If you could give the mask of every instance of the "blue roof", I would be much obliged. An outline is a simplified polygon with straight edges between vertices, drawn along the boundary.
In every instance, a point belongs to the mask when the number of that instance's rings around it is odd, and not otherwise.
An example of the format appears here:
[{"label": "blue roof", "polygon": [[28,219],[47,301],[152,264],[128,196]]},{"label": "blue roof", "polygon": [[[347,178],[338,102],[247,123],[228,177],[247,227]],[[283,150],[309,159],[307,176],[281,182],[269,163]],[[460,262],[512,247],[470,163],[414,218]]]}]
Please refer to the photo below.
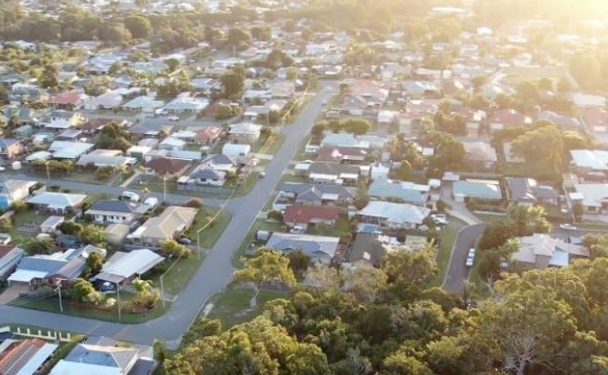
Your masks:
[{"label": "blue roof", "polygon": [[369,187],[368,191],[368,195],[372,197],[385,198],[383,199],[389,198],[398,199],[405,202],[424,204],[428,197],[425,191],[422,191],[418,189],[412,188],[415,184],[411,183],[381,179],[375,179]]},{"label": "blue roof", "polygon": [[456,181],[453,185],[453,195],[460,195],[471,198],[482,199],[498,200],[502,199],[502,194],[499,182],[485,181]]}]

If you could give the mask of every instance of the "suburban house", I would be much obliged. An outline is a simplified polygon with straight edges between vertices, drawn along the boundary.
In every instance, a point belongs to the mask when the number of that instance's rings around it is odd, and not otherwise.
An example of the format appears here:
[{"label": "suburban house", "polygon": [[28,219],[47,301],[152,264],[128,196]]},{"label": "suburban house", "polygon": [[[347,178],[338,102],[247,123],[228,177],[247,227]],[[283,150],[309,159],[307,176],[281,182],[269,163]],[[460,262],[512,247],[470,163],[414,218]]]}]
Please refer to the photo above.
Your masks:
[{"label": "suburban house", "polygon": [[416,206],[408,204],[396,203],[380,201],[370,201],[366,207],[358,211],[357,215],[363,222],[380,225],[382,227],[389,229],[411,229],[416,228],[423,223],[424,219],[429,216],[431,210],[429,208]]},{"label": "suburban house", "polygon": [[357,186],[361,173],[361,168],[358,166],[347,165],[343,164],[320,163],[307,164],[306,173],[310,183],[343,185],[348,186]]},{"label": "suburban house", "polygon": [[152,374],[158,366],[158,362],[144,353],[150,349],[139,347],[127,347],[121,346],[119,342],[111,338],[95,336],[86,336],[84,340],[73,348],[65,358],[59,360],[51,370],[50,375],[65,375],[80,374],[103,375],[145,375]]},{"label": "suburban house", "polygon": [[52,157],[55,159],[64,159],[75,160],[79,158],[84,154],[87,153],[95,147],[95,145],[91,143],[80,142],[62,141],[54,141],[50,146],[48,150],[50,152],[52,152]]},{"label": "suburban house", "polygon": [[224,155],[214,155],[202,161],[201,163],[213,168],[214,170],[225,171],[225,172],[230,171],[235,171],[237,164],[233,159],[228,156]]},{"label": "suburban house", "polygon": [[383,200],[400,203],[407,203],[420,206],[424,206],[429,198],[430,186],[418,184],[411,182],[386,179],[375,179],[370,185],[368,189],[368,195],[373,200]]},{"label": "suburban house", "polygon": [[602,107],[596,107],[588,108],[583,111],[582,117],[587,127],[591,132],[604,133],[608,133],[608,110],[604,109],[605,105],[600,106]]},{"label": "suburban house", "polygon": [[395,251],[405,251],[407,250],[403,244],[397,241],[396,237],[393,237],[376,233],[358,233],[353,241],[351,249],[342,265],[353,267],[364,266],[375,266],[382,262],[388,253]]},{"label": "suburban house", "polygon": [[197,184],[204,185],[223,186],[226,181],[226,171],[218,170],[207,164],[202,164],[198,166],[189,174],[187,182],[192,182]]},{"label": "suburban house", "polygon": [[571,165],[578,174],[590,177],[594,175],[604,177],[608,174],[608,151],[600,150],[570,150],[571,161]]},{"label": "suburban house", "polygon": [[22,154],[25,150],[24,146],[20,140],[12,138],[0,138],[0,156],[7,159],[12,159]]},{"label": "suburban house", "polygon": [[148,249],[138,249],[128,252],[116,252],[105,262],[100,272],[90,280],[100,282],[108,282],[117,285],[127,285],[135,279],[143,275],[160,263],[164,261],[165,258]]},{"label": "suburban house", "polygon": [[106,237],[105,238],[108,243],[115,245],[121,245],[127,237],[131,230],[129,225],[125,224],[110,224],[104,228],[104,232]]},{"label": "suburban house", "polygon": [[6,180],[0,184],[0,209],[4,210],[9,208],[14,202],[26,199],[30,194],[30,189],[37,184],[33,181],[13,180]]},{"label": "suburban house", "polygon": [[137,159],[130,157],[122,156],[122,151],[118,150],[111,150],[97,149],[88,154],[85,154],[79,157],[76,165],[84,167],[92,167],[96,168],[107,167],[118,168],[122,166],[133,166],[137,161]]},{"label": "suburban house", "polygon": [[159,143],[158,148],[162,150],[183,150],[186,146],[187,142],[181,139],[171,136],[164,139]]},{"label": "suburban house", "polygon": [[53,107],[56,107],[70,109],[77,109],[82,108],[84,102],[87,98],[87,95],[85,95],[83,90],[75,89],[62,92],[56,95],[50,97],[49,102]]},{"label": "suburban house", "polygon": [[540,185],[535,179],[522,177],[506,177],[507,190],[509,197],[509,201],[518,203],[524,205],[547,204],[557,205],[559,196],[558,192],[553,187],[546,185]]},{"label": "suburban house", "polygon": [[48,115],[40,119],[40,125],[46,128],[55,129],[65,129],[78,126],[84,124],[86,120],[79,112],[75,112],[63,110],[52,110]]},{"label": "suburban house", "polygon": [[452,186],[452,197],[457,202],[464,202],[473,201],[493,203],[497,203],[501,201],[503,197],[499,181],[491,180],[462,180],[460,181],[455,181]]},{"label": "suburban house", "polygon": [[105,257],[106,253],[104,249],[97,248],[93,246],[88,246],[78,249],[69,249],[63,252],[57,252],[49,255],[43,254],[23,257],[19,262],[15,271],[9,276],[7,280],[9,284],[16,283],[24,283],[28,285],[32,288],[42,285],[57,285],[57,283],[73,280],[80,276],[86,266],[86,259],[90,252],[97,252]]},{"label": "suburban house", "polygon": [[126,200],[97,200],[86,212],[86,214],[91,215],[95,222],[103,224],[108,223],[130,223],[135,217],[135,207]]},{"label": "suburban house", "polygon": [[504,129],[509,126],[518,125],[531,125],[532,121],[530,117],[523,114],[513,109],[500,109],[495,111],[492,117],[489,118],[489,128],[490,132],[495,132]]},{"label": "suburban house", "polygon": [[386,102],[389,94],[389,89],[381,82],[370,80],[349,80],[342,82],[348,86],[347,88],[341,96],[341,103],[343,107],[362,109],[377,108]]},{"label": "suburban house", "polygon": [[129,236],[133,243],[137,243],[145,245],[158,246],[165,240],[169,238],[176,238],[188,230],[193,223],[198,211],[197,208],[178,206],[168,206],[159,216],[150,218]]},{"label": "suburban house", "polygon": [[300,250],[305,254],[311,257],[312,261],[319,261],[329,265],[335,256],[339,243],[339,237],[333,237],[299,234],[274,232],[267,241],[266,246],[286,254],[292,251]]},{"label": "suburban house", "polygon": [[145,163],[146,173],[154,174],[159,176],[172,177],[178,177],[183,175],[190,166],[191,164],[188,160],[168,157],[161,156],[152,158]]},{"label": "suburban house", "polygon": [[198,113],[202,111],[209,105],[209,101],[205,98],[193,97],[188,93],[183,93],[168,103],[163,107],[163,111],[176,114],[183,113],[190,113],[194,114]]},{"label": "suburban house", "polygon": [[580,203],[584,208],[585,212],[592,214],[605,214],[608,210],[608,184],[604,183],[594,183],[590,184],[574,184],[574,192],[569,193],[569,198],[572,203]]},{"label": "suburban house", "polygon": [[22,259],[25,254],[24,250],[14,245],[10,245],[0,245],[0,279],[5,280],[15,269],[20,260]]},{"label": "suburban house", "polygon": [[41,367],[48,361],[49,361],[59,346],[58,344],[50,343],[37,338],[30,338],[21,340],[7,339],[0,344],[0,374],[13,375],[31,375],[38,374]]},{"label": "suburban house", "polygon": [[61,193],[55,192],[41,192],[25,200],[27,203],[33,206],[38,210],[45,210],[54,213],[63,214],[74,210],[82,205],[87,197],[86,195],[82,194]]},{"label": "suburban house", "polygon": [[324,136],[320,143],[320,147],[343,147],[356,148],[369,149],[371,146],[369,142],[363,141],[358,137],[352,134],[346,133],[332,133]]},{"label": "suburban house", "polygon": [[315,160],[319,162],[345,164],[354,164],[359,165],[364,163],[369,154],[367,150],[355,147],[323,146],[319,149]]},{"label": "suburban house", "polygon": [[286,225],[291,228],[296,228],[303,231],[307,231],[310,225],[314,226],[320,224],[330,227],[334,226],[339,217],[339,213],[335,208],[330,207],[303,205],[291,205],[286,207],[283,217],[283,220]]},{"label": "suburban house", "polygon": [[537,120],[544,120],[549,121],[560,127],[567,129],[581,129],[583,126],[580,120],[576,118],[565,115],[559,114],[555,112],[551,111],[540,111],[537,115]]},{"label": "suburban house", "polygon": [[260,136],[262,127],[263,126],[250,123],[242,123],[238,124],[231,125],[228,134],[228,138],[230,143],[241,144],[251,144],[256,142]]},{"label": "suburban house", "polygon": [[583,246],[564,242],[563,240],[554,238],[547,234],[536,234],[519,238],[519,247],[516,252],[512,254],[511,258],[517,265],[525,269],[544,269],[550,267],[565,267],[569,265],[572,260],[579,258],[585,258],[589,257],[589,250]]},{"label": "suburban house", "polygon": [[498,161],[496,151],[489,143],[478,141],[480,142],[462,142],[466,152],[464,160],[470,166],[474,168],[478,168],[491,169],[496,168]]},{"label": "suburban house", "polygon": [[218,126],[207,126],[199,130],[198,129],[194,138],[195,143],[203,145],[210,145],[217,141],[221,137],[224,132],[224,129]]},{"label": "suburban house", "polygon": [[328,206],[347,205],[352,203],[356,193],[354,188],[335,185],[311,184],[307,184],[287,182],[279,188],[279,192],[276,199],[273,203],[273,210],[277,210],[284,211],[289,204],[319,206]]}]

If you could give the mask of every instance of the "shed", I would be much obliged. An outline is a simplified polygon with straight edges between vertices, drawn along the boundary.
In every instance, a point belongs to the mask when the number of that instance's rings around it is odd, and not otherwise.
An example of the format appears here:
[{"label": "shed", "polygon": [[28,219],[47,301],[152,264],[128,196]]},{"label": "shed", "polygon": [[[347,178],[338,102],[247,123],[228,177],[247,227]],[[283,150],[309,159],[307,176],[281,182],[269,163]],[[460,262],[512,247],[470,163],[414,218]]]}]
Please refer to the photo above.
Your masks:
[{"label": "shed", "polygon": [[63,216],[50,215],[44,222],[40,224],[40,229],[42,233],[52,233],[56,232],[57,229],[60,224],[65,220]]},{"label": "shed", "polygon": [[122,224],[112,224],[108,225],[105,229],[106,239],[110,244],[116,245],[120,245],[124,240],[129,233],[131,228],[126,224]]},{"label": "shed", "polygon": [[228,143],[223,146],[222,151],[222,155],[228,156],[230,157],[237,158],[241,156],[247,156],[251,151],[251,145],[247,144],[238,144]]}]

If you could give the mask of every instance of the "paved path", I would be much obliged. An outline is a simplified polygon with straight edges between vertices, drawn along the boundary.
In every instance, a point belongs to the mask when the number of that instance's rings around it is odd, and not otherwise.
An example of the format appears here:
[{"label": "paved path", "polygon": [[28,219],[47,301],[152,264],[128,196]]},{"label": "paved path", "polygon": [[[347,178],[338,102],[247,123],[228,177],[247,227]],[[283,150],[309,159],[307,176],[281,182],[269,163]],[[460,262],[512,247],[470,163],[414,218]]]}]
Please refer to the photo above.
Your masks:
[{"label": "paved path", "polygon": [[465,280],[467,280],[469,272],[469,268],[465,265],[469,249],[475,247],[476,242],[482,233],[486,225],[485,223],[480,223],[462,228],[458,233],[452,249],[447,271],[442,286],[446,291],[457,293],[461,292]]},{"label": "paved path", "polygon": [[[308,133],[322,107],[322,101],[330,99],[331,94],[325,90],[330,85],[335,87],[337,83],[329,84],[325,83],[322,90],[314,97],[295,122],[282,128],[281,132],[285,135],[285,140],[273,159],[266,167],[266,178],[260,179],[248,195],[228,202],[225,209],[232,214],[232,220],[215,245],[208,253],[206,259],[176,300],[168,312],[160,318],[140,324],[132,325],[105,322],[89,319],[6,306],[0,306],[0,321],[8,323],[27,324],[40,326],[44,328],[109,336],[117,339],[136,343],[151,344],[155,338],[163,339],[170,348],[176,348],[183,334],[198,315],[208,297],[225,288],[230,281],[233,273],[232,260],[234,253],[244,238],[259,212],[279,181],[283,172],[299,147],[300,143]],[[114,189],[124,190],[107,186],[99,186],[99,192],[114,193]],[[61,185],[74,190],[79,189],[76,184],[59,181]],[[177,196],[168,198],[184,200],[189,197]],[[90,185],[83,184],[83,191],[89,191]],[[208,205],[210,200],[204,199]]]}]

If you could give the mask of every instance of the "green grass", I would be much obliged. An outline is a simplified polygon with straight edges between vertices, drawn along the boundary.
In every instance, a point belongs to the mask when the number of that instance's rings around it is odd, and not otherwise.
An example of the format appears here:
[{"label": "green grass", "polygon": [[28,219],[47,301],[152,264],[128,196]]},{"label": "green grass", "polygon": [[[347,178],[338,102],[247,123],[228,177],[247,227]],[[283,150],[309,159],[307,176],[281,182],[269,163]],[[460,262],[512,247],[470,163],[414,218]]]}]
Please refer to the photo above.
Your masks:
[{"label": "green grass", "polygon": [[306,183],[308,182],[308,178],[304,176],[297,176],[290,174],[283,174],[277,186],[281,186],[284,183],[289,182]]},{"label": "green grass", "polygon": [[51,215],[37,213],[35,210],[28,209],[18,213],[15,213],[12,217],[13,223],[10,231],[9,232],[14,242],[18,242],[20,239],[24,239],[28,237],[32,237],[39,233],[39,229],[30,233],[21,232],[17,229],[21,226],[28,225],[39,225],[47,219]]},{"label": "green grass", "polygon": [[343,234],[351,231],[351,223],[345,216],[341,216],[333,227],[320,231],[313,227],[313,228],[307,231],[308,234],[316,235],[329,236],[339,237]]},{"label": "green grass", "polygon": [[176,182],[172,180],[168,179],[165,181],[161,178],[157,176],[149,175],[140,175],[132,181],[128,186],[129,189],[142,190],[145,186],[151,191],[163,193],[166,190],[167,193],[177,193],[178,191]]},{"label": "green grass", "polygon": [[271,211],[272,209],[273,203],[277,195],[277,193],[272,193],[269,197],[264,206],[262,210],[265,211]]},{"label": "green grass", "polygon": [[502,214],[494,214],[482,213],[472,212],[474,216],[475,216],[480,220],[484,222],[491,222],[506,218],[506,215]]},{"label": "green grass", "polygon": [[451,254],[452,248],[455,241],[458,229],[453,228],[448,226],[439,232],[439,237],[441,240],[441,246],[438,247],[436,259],[437,264],[438,268],[438,273],[435,279],[432,283],[432,286],[440,286],[443,282],[449,265],[449,261]]},{"label": "green grass", "polygon": [[[113,322],[118,322],[118,311],[116,307],[109,310],[102,310],[73,305],[68,300],[63,300],[63,315],[67,315]],[[19,297],[8,304],[8,305],[61,314],[58,298],[40,299],[31,299]],[[162,316],[170,306],[170,303],[166,304],[166,308],[164,310],[160,301],[155,308],[145,313],[140,312],[134,313],[127,308],[123,308],[120,323],[133,324],[145,322]],[[133,298],[135,295],[127,292],[121,292],[121,302],[126,302]],[[107,296],[113,298],[115,296]]]},{"label": "green grass", "polygon": [[580,229],[599,230],[608,230],[608,224],[600,223],[589,223],[591,222],[583,223],[577,222],[573,225]]},{"label": "green grass", "polygon": [[[204,248],[212,248],[230,222],[231,218],[230,214],[225,211],[222,211],[209,226],[201,231],[199,235],[200,237],[200,245]],[[192,226],[188,232],[188,238],[189,238],[196,243],[197,239],[197,231],[208,223],[208,220],[216,215],[219,209],[204,208],[200,209],[195,218],[195,225]]]},{"label": "green grass", "polygon": [[306,160],[310,158],[310,155],[306,154],[305,150],[307,145],[311,139],[311,135],[309,135],[304,138],[299,147],[298,150],[294,156],[293,160],[300,161]]},{"label": "green grass", "polygon": [[251,146],[251,152],[255,153],[266,154],[275,154],[278,150],[284,140],[283,134],[276,133],[269,137],[261,137],[255,142]]},{"label": "green grass", "polygon": [[238,268],[242,266],[241,259],[247,249],[249,245],[253,240],[256,232],[259,230],[280,231],[282,227],[282,223],[275,223],[269,222],[265,219],[256,219],[243,240],[236,252],[233,258],[233,265]]},{"label": "green grass", "polygon": [[[188,258],[179,259],[165,275],[163,278],[163,283],[166,294],[177,295],[182,291],[204,260],[204,256],[200,259],[195,253]],[[160,275],[152,279],[154,286],[160,288]]]},{"label": "green grass", "polygon": [[213,297],[210,301],[214,306],[208,316],[210,318],[218,318],[222,323],[223,329],[227,329],[233,326],[250,320],[260,314],[265,303],[278,298],[283,298],[287,296],[286,292],[276,291],[261,290],[257,298],[257,306],[255,310],[250,311],[250,301],[254,292],[252,289],[229,289],[224,292]]}]

